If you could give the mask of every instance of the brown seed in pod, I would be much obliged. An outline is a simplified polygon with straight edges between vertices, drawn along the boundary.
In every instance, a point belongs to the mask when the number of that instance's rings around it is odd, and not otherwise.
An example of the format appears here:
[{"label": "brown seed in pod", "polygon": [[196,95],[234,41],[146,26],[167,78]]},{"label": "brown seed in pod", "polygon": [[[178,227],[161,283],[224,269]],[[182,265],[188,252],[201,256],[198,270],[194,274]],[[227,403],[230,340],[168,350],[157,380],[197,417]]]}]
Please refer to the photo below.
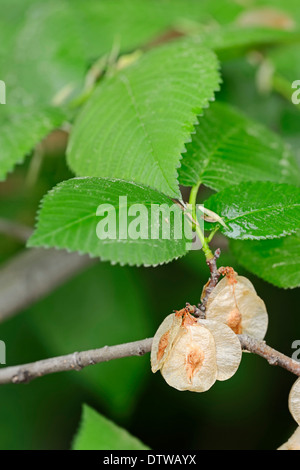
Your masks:
[{"label": "brown seed in pod", "polygon": [[266,307],[262,299],[256,293],[254,288],[248,279],[241,276],[236,275],[233,277],[224,277],[216,286],[207,302],[206,317],[209,319],[220,321],[226,324],[237,334],[247,334],[258,339],[263,339],[266,333],[268,324],[268,317]]},{"label": "brown seed in pod", "polygon": [[216,381],[217,375],[216,347],[213,335],[208,329],[198,323],[196,319],[187,313],[183,319],[179,332],[161,368],[161,374],[169,385],[181,391],[188,390],[190,391],[201,392],[207,391]]},{"label": "brown seed in pod", "polygon": [[278,448],[277,450],[300,450],[300,426],[298,426],[296,430],[293,434],[288,440],[288,441]]},{"label": "brown seed in pod", "polygon": [[293,417],[299,426],[300,424],[300,378],[298,378],[292,387],[289,396],[289,409]]},{"label": "brown seed in pod", "polygon": [[157,372],[162,366],[171,349],[172,346],[179,332],[182,322],[182,316],[173,314],[167,316],[163,321],[156,332],[154,336],[151,351],[151,365],[153,373]]},{"label": "brown seed in pod", "polygon": [[222,381],[229,379],[235,374],[240,364],[242,356],[242,351],[240,342],[236,334],[224,323],[211,320],[200,320],[199,318],[198,323],[202,325],[210,331],[213,335],[216,347],[217,375],[217,380]]}]

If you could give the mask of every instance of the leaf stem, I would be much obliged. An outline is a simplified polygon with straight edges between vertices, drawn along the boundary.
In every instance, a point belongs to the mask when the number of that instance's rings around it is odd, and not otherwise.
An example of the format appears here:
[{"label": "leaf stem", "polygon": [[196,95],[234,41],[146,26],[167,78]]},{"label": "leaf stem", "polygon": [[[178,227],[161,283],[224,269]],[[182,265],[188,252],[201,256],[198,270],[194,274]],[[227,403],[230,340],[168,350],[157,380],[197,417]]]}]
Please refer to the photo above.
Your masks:
[{"label": "leaf stem", "polygon": [[[189,205],[193,206],[192,207],[192,217],[195,221],[197,220],[196,205],[196,201],[198,192],[201,185],[201,181],[198,182],[198,183],[191,188],[189,199]],[[193,226],[193,230],[195,230],[195,223]]]},{"label": "leaf stem", "polygon": [[[202,245],[202,249],[205,255],[207,261],[213,258],[214,256],[211,250],[210,250],[208,242],[203,232],[198,224],[193,224],[193,229],[197,234]],[[194,221],[197,221],[197,211],[196,200],[199,189],[201,185],[201,180],[199,180],[197,184],[192,187],[191,190],[189,200],[189,205],[191,205],[192,209],[192,217]]]},{"label": "leaf stem", "polygon": [[199,226],[197,224],[196,228],[196,232],[200,240],[202,245],[202,249],[205,255],[207,261],[211,260],[214,256],[210,248],[206,238],[205,238],[204,234]]},{"label": "leaf stem", "polygon": [[216,233],[219,229],[219,228],[218,224],[210,233],[208,237],[206,239],[207,242],[210,243]]}]

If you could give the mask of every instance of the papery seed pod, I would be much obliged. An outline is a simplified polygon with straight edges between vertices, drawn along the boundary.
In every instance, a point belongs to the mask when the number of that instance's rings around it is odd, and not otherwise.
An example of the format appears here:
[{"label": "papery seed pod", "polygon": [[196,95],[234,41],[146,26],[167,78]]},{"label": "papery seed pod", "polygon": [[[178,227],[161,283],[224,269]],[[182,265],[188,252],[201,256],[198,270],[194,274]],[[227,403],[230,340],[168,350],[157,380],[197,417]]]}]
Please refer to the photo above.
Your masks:
[{"label": "papery seed pod", "polygon": [[300,426],[298,426],[296,430],[293,434],[288,440],[288,441],[278,448],[277,450],[300,450]]},{"label": "papery seed pod", "polygon": [[220,321],[226,324],[237,334],[247,334],[258,339],[263,339],[266,333],[268,324],[268,317],[266,307],[262,299],[257,295],[253,286],[249,280],[241,276],[237,276],[231,277],[224,277],[217,285],[212,292],[208,300],[206,308],[206,318]]},{"label": "papery seed pod", "polygon": [[290,412],[297,423],[299,426],[300,424],[300,378],[298,378],[292,387],[289,396],[289,401],[288,403]]},{"label": "papery seed pod", "polygon": [[[230,284],[229,279],[228,277],[224,277],[224,278],[220,280],[207,299],[206,308],[210,307],[209,306],[217,295],[224,287],[226,285]],[[233,271],[232,279],[231,284],[233,285],[238,282],[245,285],[245,287],[251,290],[255,293],[256,293],[256,291],[253,285],[249,279],[243,276],[239,276],[238,274]],[[201,301],[204,296],[204,294],[202,294],[201,299]],[[203,291],[205,287],[206,286],[204,286]],[[235,280],[236,282],[233,281]]]},{"label": "papery seed pod", "polygon": [[151,351],[151,364],[153,373],[157,372],[162,366],[177,336],[182,323],[182,316],[173,314],[167,316],[161,324],[155,334],[153,340]]},{"label": "papery seed pod", "polygon": [[187,390],[191,391],[200,392],[206,391],[216,382],[217,374],[216,348],[213,336],[209,330],[196,322],[192,324],[183,324],[177,337],[168,355],[161,368],[161,374],[169,385],[181,391]]},{"label": "papery seed pod", "polygon": [[223,323],[211,320],[200,320],[199,318],[198,323],[202,325],[210,331],[214,338],[216,349],[217,373],[217,380],[222,381],[226,380],[233,376],[237,370],[240,364],[242,356],[242,351],[241,344],[237,336],[230,327]]}]

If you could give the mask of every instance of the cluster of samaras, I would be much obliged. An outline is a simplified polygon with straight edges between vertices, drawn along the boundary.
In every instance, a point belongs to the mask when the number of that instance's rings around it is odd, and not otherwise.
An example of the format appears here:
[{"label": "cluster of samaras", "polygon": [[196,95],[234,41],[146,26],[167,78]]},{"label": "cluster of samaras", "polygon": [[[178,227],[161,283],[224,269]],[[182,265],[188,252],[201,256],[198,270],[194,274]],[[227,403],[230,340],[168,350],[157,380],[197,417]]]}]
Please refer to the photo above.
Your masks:
[{"label": "cluster of samaras", "polygon": [[[188,307],[167,316],[159,327],[154,337],[151,353],[151,364],[153,373],[160,370],[163,377],[169,385],[181,391],[186,390],[201,392],[207,391],[217,380],[223,381],[232,377],[239,367],[242,355],[241,344],[237,335],[246,334],[259,340],[263,339],[266,333],[268,324],[268,316],[264,302],[257,294],[252,284],[247,278],[240,276],[231,268],[220,268],[223,278],[212,291],[206,302],[206,319],[198,319],[190,313],[194,310]],[[298,426],[295,432],[289,440],[278,449],[283,450],[300,449],[300,377],[292,387],[289,397],[289,409]],[[202,298],[206,295],[207,284],[203,289]]]},{"label": "cluster of samaras", "polygon": [[[236,334],[247,334],[260,340],[264,338],[268,324],[268,316],[264,302],[257,294],[252,284],[247,278],[237,275],[232,268],[223,268],[221,272],[225,275],[209,295],[206,305],[206,319],[198,319],[190,313],[189,308],[185,308],[166,317],[155,334],[151,354],[151,363],[153,372],[160,370],[163,377],[169,385],[179,390],[188,390],[198,392],[203,392],[207,390],[218,380],[226,380],[233,376],[239,366],[242,355],[241,344]],[[203,290],[203,296],[205,295],[206,285]]]}]

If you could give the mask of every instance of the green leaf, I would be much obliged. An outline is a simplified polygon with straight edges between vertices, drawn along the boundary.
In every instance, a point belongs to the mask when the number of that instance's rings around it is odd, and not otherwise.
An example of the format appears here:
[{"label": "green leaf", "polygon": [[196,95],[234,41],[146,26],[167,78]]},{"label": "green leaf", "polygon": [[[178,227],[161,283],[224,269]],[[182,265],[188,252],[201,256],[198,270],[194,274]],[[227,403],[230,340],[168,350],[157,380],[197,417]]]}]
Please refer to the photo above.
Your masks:
[{"label": "green leaf", "polygon": [[228,15],[230,19],[234,18],[235,10],[241,10],[237,5],[230,8],[230,0],[222,0],[222,5],[226,8],[226,15],[220,15],[219,9],[209,5],[211,1],[199,6],[198,0],[190,0],[188,6],[185,0],[103,0],[72,0],[53,0],[46,2],[39,0],[2,0],[1,5],[0,32],[0,62],[3,67],[0,78],[10,85],[10,99],[16,104],[17,95],[26,95],[27,100],[49,104],[58,93],[64,91],[65,97],[79,91],[83,84],[86,72],[93,62],[114,50],[121,54],[130,52],[150,42],[170,29],[174,24],[186,21],[210,20],[210,15],[215,15],[218,20]]},{"label": "green leaf", "polygon": [[[50,119],[46,106],[54,103],[70,99],[82,90],[86,73],[91,64],[100,57],[110,53],[113,47],[118,48],[119,53],[125,53],[145,44],[175,25],[182,27],[187,31],[196,27],[198,21],[208,23],[213,16],[219,24],[232,21],[243,8],[228,1],[224,0],[216,6],[208,2],[190,1],[188,7],[184,0],[152,1],[129,0],[101,1],[91,0],[87,2],[76,0],[71,3],[60,0],[53,0],[47,3],[36,0],[25,0],[21,2],[14,0],[2,0],[0,24],[0,42],[3,46],[0,52],[0,67],[2,71],[1,79],[5,81],[9,90],[9,106],[19,106],[22,102],[26,108],[25,114],[36,115],[35,129],[41,119],[43,123]],[[208,44],[212,41],[214,46],[233,45],[245,36],[235,31],[231,32],[225,27],[224,31],[210,33],[203,36],[203,41]],[[33,131],[31,146],[20,146],[19,151],[24,151],[23,155],[14,152],[13,146],[6,148],[9,169],[2,172],[4,176],[11,169],[11,165],[22,160],[24,156],[38,141]],[[287,32],[278,32],[283,38]],[[11,115],[12,120],[18,119]]]},{"label": "green leaf", "polygon": [[5,179],[7,173],[13,169],[14,165],[23,161],[25,156],[45,137],[54,129],[60,126],[64,120],[64,116],[63,112],[55,108],[38,108],[12,107],[7,104],[1,108],[0,123],[1,128],[0,141],[0,181]]},{"label": "green leaf", "polygon": [[182,165],[179,171],[179,180],[182,185],[193,186],[200,181],[209,187],[218,191],[229,185],[236,184],[245,181],[272,181],[281,183],[300,184],[300,172],[296,161],[289,147],[276,135],[260,124],[252,121],[233,108],[223,103],[214,103],[199,121],[196,132],[192,137],[192,142],[186,146],[187,151],[183,156]]},{"label": "green leaf", "polygon": [[90,0],[86,3],[82,0],[75,0],[71,2],[64,0],[54,0],[50,2],[36,1],[26,12],[15,36],[12,49],[6,51],[6,63],[10,65],[4,69],[7,79],[7,83],[11,83],[10,75],[14,73],[14,95],[20,91],[36,103],[41,102],[50,104],[53,100],[60,93],[62,97],[68,98],[79,92],[84,83],[84,78],[89,66],[100,57],[111,52],[113,46],[118,47],[120,52],[129,51],[143,44],[159,33],[166,20],[162,23],[160,16],[156,20],[153,12],[148,24],[144,21],[144,28],[141,27],[141,20],[149,11],[150,5],[143,6],[144,2],[118,0],[113,2],[107,1]]},{"label": "green leaf", "polygon": [[300,286],[300,233],[280,239],[261,241],[247,241],[231,240],[230,244],[230,248],[240,264],[253,273],[278,287],[285,288],[294,288]]},{"label": "green leaf", "polygon": [[213,97],[215,91],[219,85],[218,63],[213,53],[197,45],[191,40],[181,40],[166,45],[144,54],[136,63],[112,77],[103,81],[90,99],[74,126],[68,148],[68,162],[76,174],[86,176],[114,177],[144,184],[154,188],[172,197],[180,197],[176,169],[180,164],[181,154],[197,120],[197,116]]},{"label": "green leaf", "polygon": [[227,228],[221,226],[220,229],[224,234],[230,238],[239,239],[266,239],[277,238],[285,236],[295,232],[298,228],[300,224],[300,188],[295,186],[283,184],[277,184],[269,182],[256,182],[254,183],[243,183],[229,187],[218,193],[210,197],[205,203],[205,207],[215,212],[221,216],[226,224]]},{"label": "green leaf", "polygon": [[[139,265],[153,265],[166,262],[185,254],[187,250],[185,238],[176,238],[175,227],[176,220],[183,220],[183,211],[167,197],[149,188],[123,181],[100,178],[74,178],[58,185],[45,196],[38,219],[37,229],[29,240],[28,246],[38,246],[64,248],[82,253],[88,253],[92,256],[100,256],[102,260],[108,260],[122,264]],[[115,208],[116,231],[114,233],[114,223],[108,220],[107,231],[110,231],[110,236],[105,239],[101,235],[99,240],[97,233],[98,223],[104,219],[97,215],[98,206],[104,204],[112,204],[112,217]],[[168,214],[160,219],[154,218],[155,234],[151,239],[151,204],[166,204],[165,208],[174,208],[174,216]],[[128,229],[123,238],[119,230],[119,216],[123,221],[127,211],[126,202],[128,207],[134,204],[143,204],[144,208],[140,214],[128,213]],[[145,232],[141,231],[141,238],[134,239],[130,236],[124,239],[134,228],[134,222],[141,215],[141,224],[146,227]],[[170,236],[163,239],[161,235],[162,225],[170,228]],[[120,221],[120,230],[125,230],[124,224]],[[108,217],[102,212],[103,216]]]},{"label": "green leaf", "polygon": [[95,411],[95,410],[84,404],[83,409],[83,414],[80,428],[75,438],[73,445],[73,450],[148,450],[149,448],[136,438],[134,437],[125,430]]},{"label": "green leaf", "polygon": [[[31,307],[26,312],[26,317],[36,336],[41,342],[46,351],[45,355],[49,357],[66,354],[75,351],[87,350],[139,340],[152,335],[154,327],[152,317],[147,304],[147,297],[141,275],[136,269],[111,265],[97,262],[94,266],[83,272]],[[130,416],[143,386],[144,379],[151,375],[149,356],[139,357],[130,357],[98,364],[85,368],[79,372],[75,371],[67,373],[69,380],[75,381],[78,387],[82,387],[89,392],[93,399],[112,415],[124,418]]]},{"label": "green leaf", "polygon": [[[7,88],[7,106],[1,106],[1,114],[6,116],[0,119],[2,139],[5,138],[5,155],[1,155],[1,180],[16,162],[20,162],[31,149],[45,135],[42,130],[47,122],[46,131],[51,130],[52,110],[49,115],[49,106],[67,101],[82,91],[86,74],[89,68],[98,58],[110,53],[113,48],[120,53],[129,52],[149,42],[181,17],[203,17],[203,11],[194,0],[192,12],[187,8],[183,0],[174,2],[176,8],[170,8],[170,3],[134,0],[117,0],[113,2],[106,0],[75,1],[55,0],[48,2],[36,0],[2,0],[1,5],[0,32],[0,60],[1,80],[5,81]],[[11,127],[6,138],[6,127],[7,113],[4,107],[12,107],[8,117]],[[14,107],[22,108],[20,117],[13,114]],[[11,121],[18,121],[15,129]],[[19,136],[24,129],[24,138]],[[11,135],[16,134],[17,138],[12,139]]]}]

